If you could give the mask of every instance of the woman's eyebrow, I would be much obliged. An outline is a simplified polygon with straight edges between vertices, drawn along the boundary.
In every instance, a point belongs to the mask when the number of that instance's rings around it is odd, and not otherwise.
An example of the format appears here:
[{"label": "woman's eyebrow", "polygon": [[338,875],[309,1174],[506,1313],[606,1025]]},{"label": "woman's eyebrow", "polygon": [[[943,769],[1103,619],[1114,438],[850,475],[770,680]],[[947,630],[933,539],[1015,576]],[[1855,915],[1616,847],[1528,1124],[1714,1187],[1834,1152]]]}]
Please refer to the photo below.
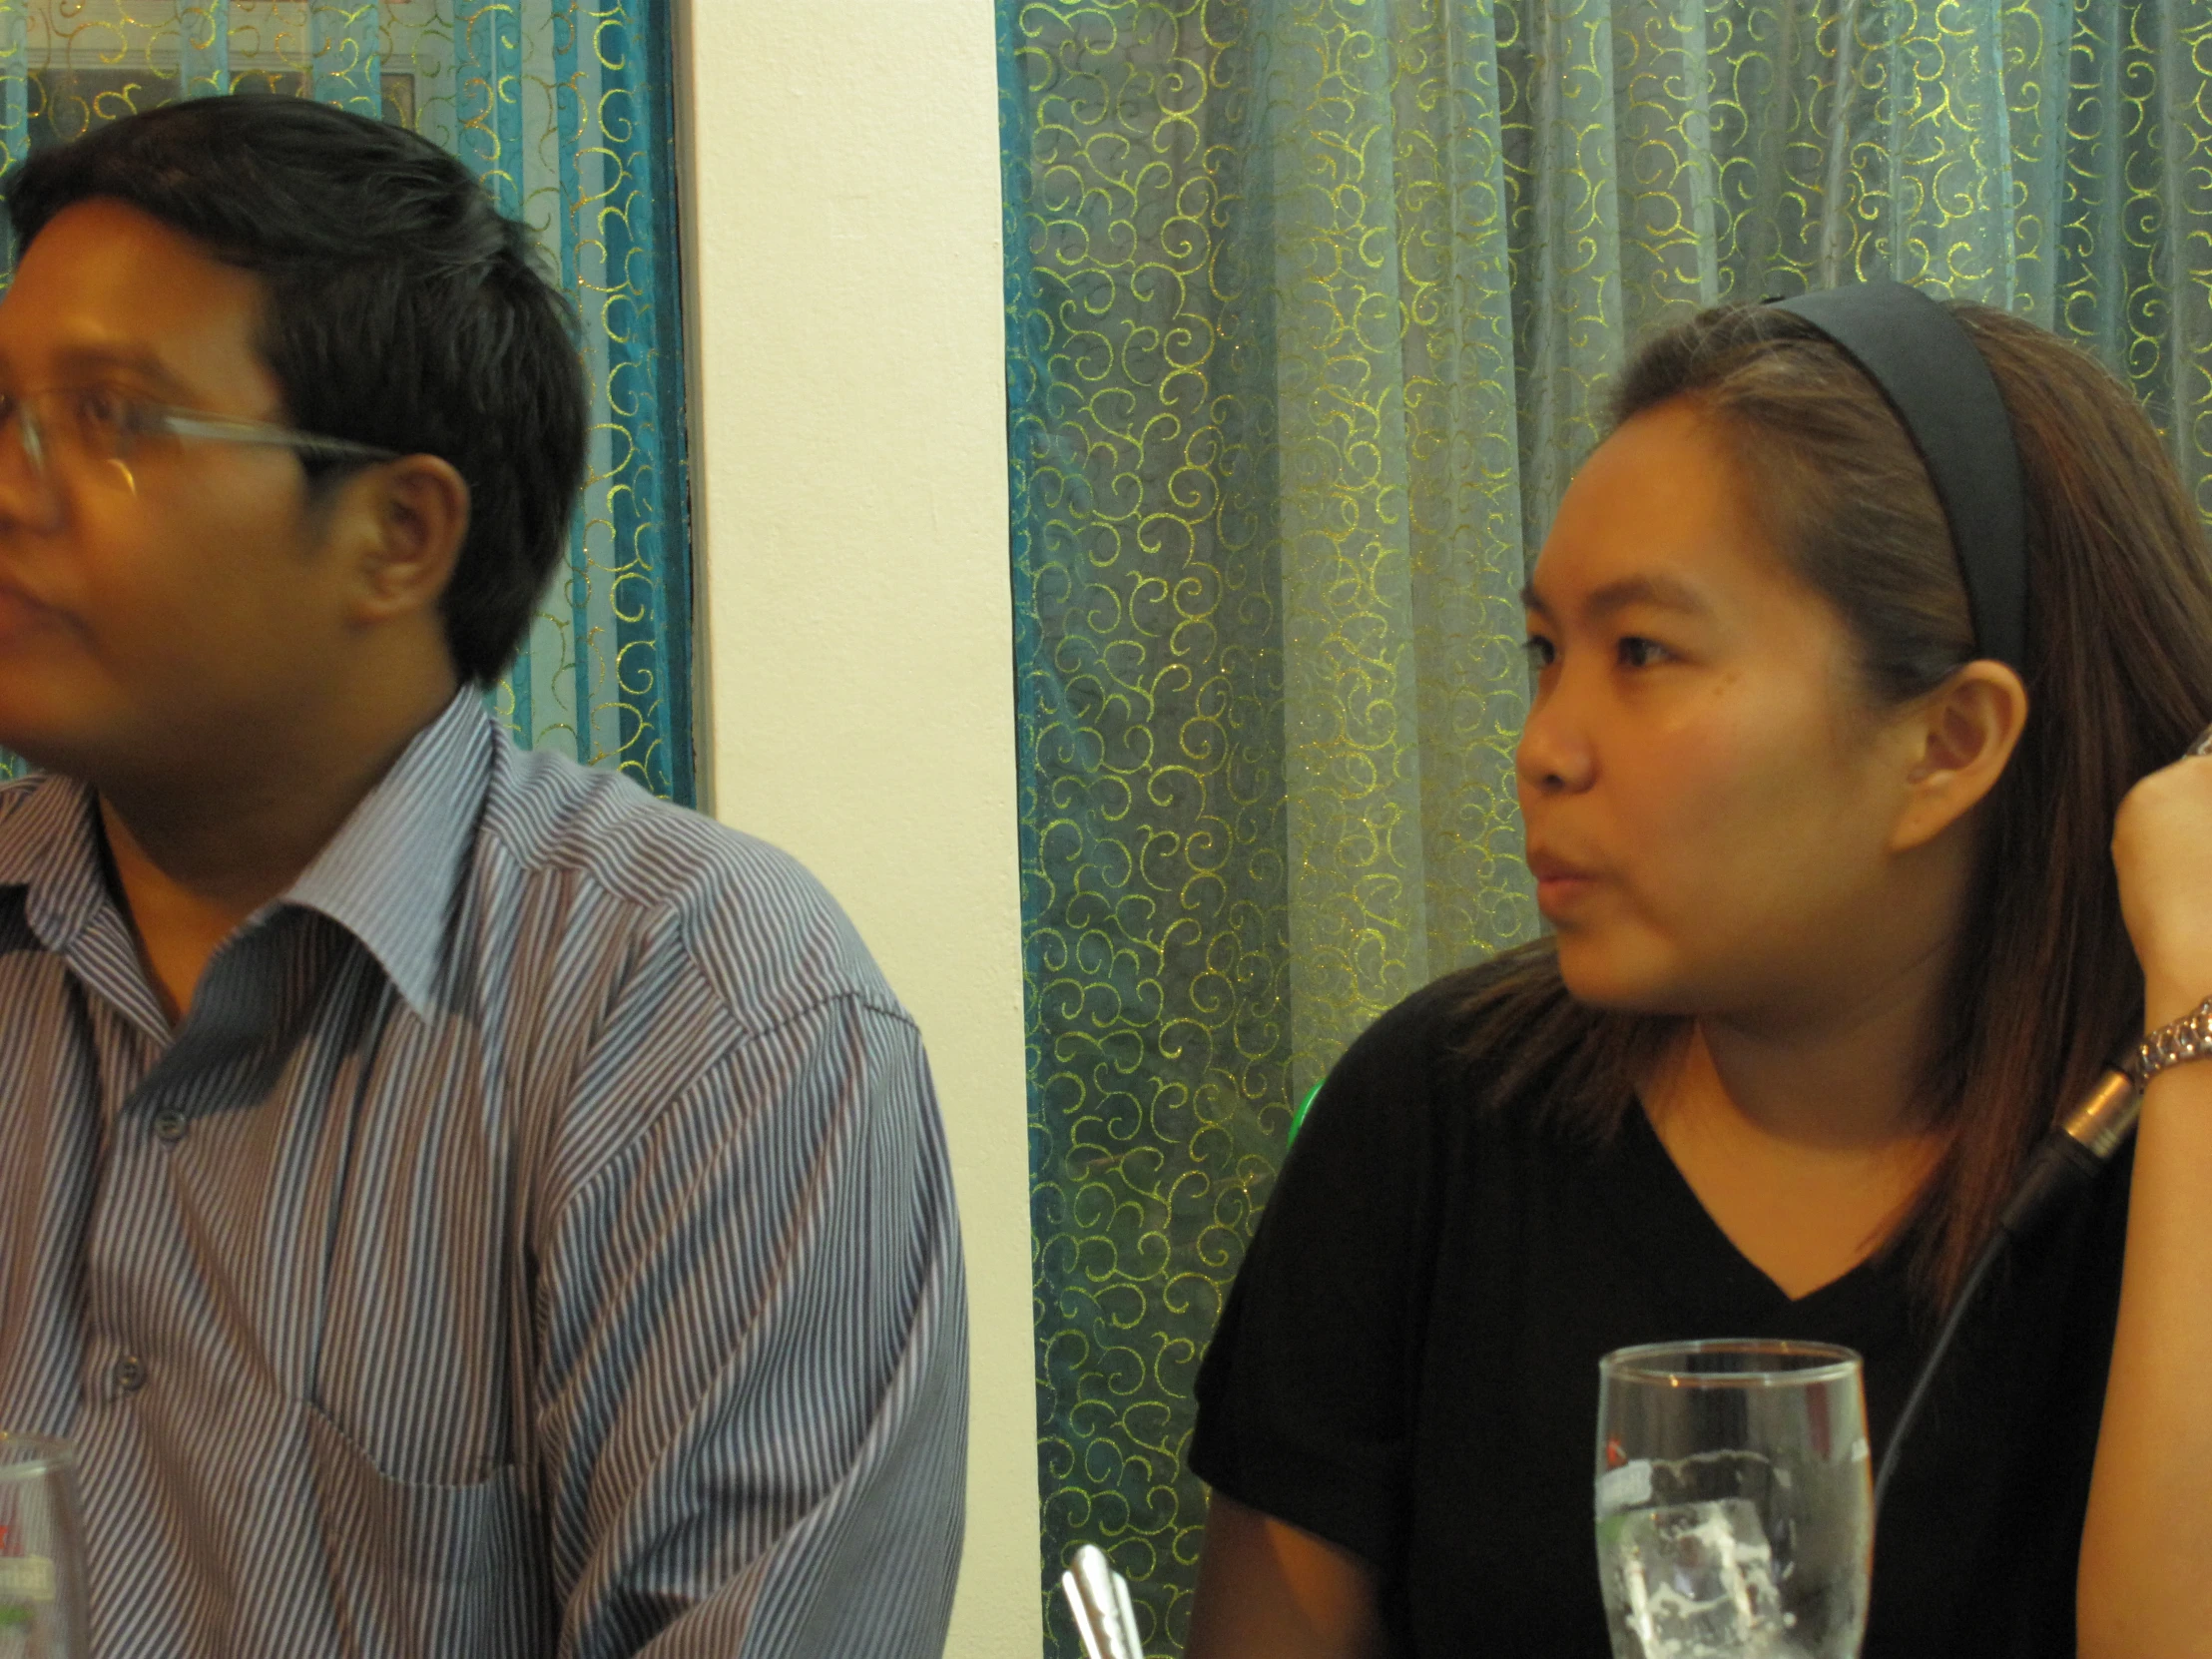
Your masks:
[{"label": "woman's eyebrow", "polygon": [[[1637,575],[1624,577],[1597,587],[1584,599],[1581,609],[1585,621],[1598,622],[1623,609],[1643,605],[1699,617],[1711,615],[1711,607],[1690,584],[1665,575]],[[1550,621],[1554,613],[1531,585],[1523,585],[1520,597],[1524,609]]]}]

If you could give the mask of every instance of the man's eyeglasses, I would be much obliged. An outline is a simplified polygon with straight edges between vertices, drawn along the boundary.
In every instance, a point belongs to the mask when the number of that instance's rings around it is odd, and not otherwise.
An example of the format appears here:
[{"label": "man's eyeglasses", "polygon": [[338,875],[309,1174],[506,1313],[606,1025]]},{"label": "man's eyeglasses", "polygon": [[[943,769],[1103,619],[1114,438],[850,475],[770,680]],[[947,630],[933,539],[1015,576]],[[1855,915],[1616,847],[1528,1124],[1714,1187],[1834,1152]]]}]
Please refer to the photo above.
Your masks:
[{"label": "man's eyeglasses", "polygon": [[51,483],[56,465],[96,476],[113,467],[135,491],[130,462],[150,440],[185,439],[282,447],[307,457],[377,461],[399,458],[395,451],[253,420],[164,405],[103,387],[59,387],[17,397],[0,394],[0,430],[14,422],[23,448],[42,482]]}]

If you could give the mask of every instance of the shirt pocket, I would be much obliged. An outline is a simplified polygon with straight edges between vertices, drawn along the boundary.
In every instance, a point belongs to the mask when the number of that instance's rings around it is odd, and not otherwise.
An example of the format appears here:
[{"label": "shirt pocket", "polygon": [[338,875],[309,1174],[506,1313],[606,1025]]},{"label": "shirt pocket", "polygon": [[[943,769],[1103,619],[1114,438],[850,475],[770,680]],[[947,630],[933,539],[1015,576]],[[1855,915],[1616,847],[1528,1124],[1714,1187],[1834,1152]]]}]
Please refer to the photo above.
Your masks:
[{"label": "shirt pocket", "polygon": [[410,1483],[391,1479],[322,1411],[310,1405],[305,1410],[307,1448],[337,1628],[345,1633],[347,1654],[456,1654],[472,1659],[521,1659],[551,1651],[555,1621],[516,1468],[510,1463],[479,1482],[455,1485]]}]

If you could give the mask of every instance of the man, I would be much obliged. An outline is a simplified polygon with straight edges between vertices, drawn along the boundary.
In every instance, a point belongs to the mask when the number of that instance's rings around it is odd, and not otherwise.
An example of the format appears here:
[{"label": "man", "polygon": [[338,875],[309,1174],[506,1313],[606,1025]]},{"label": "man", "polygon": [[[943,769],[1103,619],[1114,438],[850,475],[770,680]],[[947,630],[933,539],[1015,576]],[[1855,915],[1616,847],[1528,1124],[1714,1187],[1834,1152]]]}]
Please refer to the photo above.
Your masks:
[{"label": "man", "polygon": [[942,1646],[961,1535],[966,1393],[962,1263],[942,1133],[918,1036],[834,903],[791,859],[601,772],[514,748],[484,708],[562,554],[584,460],[585,399],[563,304],[533,267],[526,240],[447,155],[397,129],[299,100],[212,98],[129,118],[25,164],[8,195],[21,266],[0,309],[0,741],[47,770],[0,790],[0,1428],[70,1437],[81,1453],[94,1652],[125,1655],[934,1656]]}]

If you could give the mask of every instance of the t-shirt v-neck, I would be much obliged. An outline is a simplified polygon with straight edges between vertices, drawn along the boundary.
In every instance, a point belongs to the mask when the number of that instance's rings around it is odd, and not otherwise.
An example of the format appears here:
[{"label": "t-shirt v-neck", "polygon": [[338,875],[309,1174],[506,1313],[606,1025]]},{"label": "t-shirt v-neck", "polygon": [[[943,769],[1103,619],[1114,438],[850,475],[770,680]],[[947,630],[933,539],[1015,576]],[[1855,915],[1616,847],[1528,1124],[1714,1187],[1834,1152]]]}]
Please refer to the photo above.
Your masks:
[{"label": "t-shirt v-neck", "polygon": [[[1786,1338],[1842,1344],[1863,1355],[1870,1442],[1879,1457],[1933,1332],[1908,1299],[1906,1249],[1894,1247],[1794,1302],[1728,1240],[1637,1109],[1602,1146],[1543,1127],[1540,1097],[1477,1109],[1482,1058],[1465,1056],[1457,1019],[1471,980],[1458,974],[1426,988],[1376,1023],[1332,1073],[1280,1175],[1201,1369],[1191,1467],[1229,1496],[1335,1542],[1373,1564],[1392,1653],[1406,1659],[1606,1659],[1592,1520],[1599,1357],[1629,1344],[1713,1338]],[[1994,1281],[1964,1329],[1902,1461],[1877,1534],[1874,1601],[1863,1659],[2060,1659],[2072,1653],[2074,1571],[2116,1306],[2129,1165],[2124,1153],[2096,1186]]]},{"label": "t-shirt v-neck", "polygon": [[[1617,1142],[1591,1163],[1590,1173],[1602,1218],[1630,1256],[1642,1265],[1655,1291],[1680,1309],[1685,1325],[1720,1335],[1816,1341],[1811,1332],[1850,1331],[1860,1340],[1845,1346],[1886,1350],[1910,1339],[1903,1248],[1877,1252],[1821,1287],[1794,1299],[1744,1254],[1705,1207],[1641,1108],[1626,1110]],[[1722,1331],[1722,1321],[1755,1317],[1756,1329]]]}]

